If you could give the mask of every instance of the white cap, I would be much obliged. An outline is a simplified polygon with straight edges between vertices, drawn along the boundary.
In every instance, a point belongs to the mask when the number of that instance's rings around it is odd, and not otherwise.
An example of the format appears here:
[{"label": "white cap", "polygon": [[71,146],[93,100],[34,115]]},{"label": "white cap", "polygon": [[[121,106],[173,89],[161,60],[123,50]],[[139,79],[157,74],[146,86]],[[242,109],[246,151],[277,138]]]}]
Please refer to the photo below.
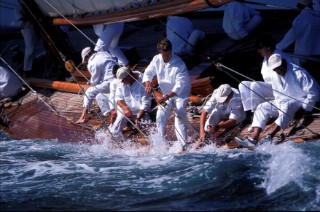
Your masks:
[{"label": "white cap", "polygon": [[280,54],[272,54],[268,60],[268,65],[272,70],[280,66],[281,66],[282,62],[282,58]]},{"label": "white cap", "polygon": [[231,91],[231,86],[228,84],[223,84],[218,87],[220,88],[217,88],[216,93],[216,98],[217,102],[221,103],[225,102],[225,101],[228,97],[232,90]]},{"label": "white cap", "polygon": [[82,60],[82,64],[84,61],[86,56],[91,52],[91,48],[89,47],[87,47],[83,49],[81,53]]},{"label": "white cap", "polygon": [[312,6],[313,4],[312,0],[299,0],[296,2],[300,4],[309,7],[307,6]]},{"label": "white cap", "polygon": [[116,75],[116,76],[118,83],[122,82],[122,80],[128,76],[130,72],[130,69],[127,67],[122,67],[118,69]]}]

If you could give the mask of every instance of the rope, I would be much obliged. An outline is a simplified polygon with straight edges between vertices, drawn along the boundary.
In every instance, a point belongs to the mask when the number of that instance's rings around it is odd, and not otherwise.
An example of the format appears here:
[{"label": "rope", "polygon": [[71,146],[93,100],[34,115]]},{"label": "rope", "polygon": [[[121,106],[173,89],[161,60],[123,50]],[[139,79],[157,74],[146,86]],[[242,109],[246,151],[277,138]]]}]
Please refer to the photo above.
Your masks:
[{"label": "rope", "polygon": [[[295,119],[283,111],[271,102],[267,100],[262,96],[257,93],[244,84],[242,84],[257,95],[262,98],[267,102],[276,108],[291,119]],[[219,67],[222,67],[235,73],[245,77],[245,78],[250,79],[253,81],[255,81],[248,77],[247,77],[232,69],[221,64],[221,63],[217,63],[219,64],[216,64],[217,68],[222,71]],[[308,130],[312,133],[318,135],[320,135],[320,133],[315,132],[304,125],[301,121],[297,121],[299,124]],[[276,90],[272,89],[272,90],[284,95],[287,97],[291,98],[297,101],[301,102],[303,102],[293,97],[290,97],[290,96]],[[236,80],[236,81],[241,83],[240,80],[237,79],[233,76],[227,72],[224,72],[232,78]],[[319,110],[320,109],[314,106],[313,108],[315,108]],[[308,106],[313,106],[311,105],[310,105]]]},{"label": "rope", "polygon": [[[160,104],[159,105],[157,101],[156,101],[157,105],[154,109],[158,107],[160,107],[164,109],[165,105],[166,107],[166,102],[164,105]],[[174,116],[183,121],[184,119],[180,117],[179,116],[176,112],[175,113],[173,109],[173,112]],[[187,142],[183,137],[179,132],[180,131],[175,130],[178,134],[184,141],[186,144]],[[186,120],[186,123],[190,125],[199,133],[197,129],[193,127],[193,125],[189,123],[189,122],[186,118],[185,122]],[[153,88],[151,93],[155,99],[157,98],[156,97],[154,93],[154,92]],[[141,85],[139,86],[143,86],[144,87],[143,83],[142,85],[138,80],[137,82]],[[129,76],[131,76],[133,79],[133,76],[129,73],[128,72]]]},{"label": "rope", "polygon": [[[222,67],[235,73],[245,78],[250,80],[251,81],[256,82],[255,80],[236,71],[220,63],[217,63],[216,65],[218,69],[219,70],[224,71],[218,68],[221,67]],[[320,108],[319,108],[314,105],[307,104],[300,100],[296,98],[279,91],[274,89],[271,89],[274,91],[282,95],[295,100],[299,102],[307,105],[311,107],[320,111]],[[266,99],[258,94],[254,91],[250,89],[252,91],[260,97],[266,100]],[[235,80],[239,82],[241,81],[237,80]],[[267,86],[262,85],[265,87]]]},{"label": "rope", "polygon": [[[86,38],[94,45],[96,44],[87,36],[78,28],[70,21],[59,11],[51,4],[46,0],[45,0],[47,4],[51,7],[65,19],[79,32]],[[122,113],[127,120],[129,122],[145,137],[147,138],[147,136],[134,124],[133,123],[130,119],[125,116],[121,111],[116,108],[118,113],[119,112]],[[88,83],[89,81],[90,80],[86,78],[77,67],[74,66],[77,71],[85,78]],[[113,135],[112,134],[107,126],[107,129],[111,135]],[[109,98],[107,96],[108,101],[110,102]],[[110,52],[108,53],[111,55],[113,55]],[[102,121],[101,117],[99,117],[101,121]],[[101,94],[105,95],[104,93]],[[74,75],[73,76],[75,79]],[[77,83],[79,84],[78,81]],[[82,88],[80,85],[79,86]]]},{"label": "rope", "polygon": [[[31,12],[30,8],[27,7],[28,6],[24,4],[28,10],[33,17],[35,19],[39,26],[40,27],[51,42],[54,48],[56,49],[60,56],[62,60],[63,61],[65,62],[66,61],[66,57],[61,53],[55,44],[52,40],[51,38],[46,32],[40,23],[36,18],[34,14]],[[69,23],[73,26],[92,43],[94,44],[95,43],[80,30],[74,25],[69,21]],[[62,16],[67,20],[69,20],[65,17],[55,8],[46,0],[46,3],[52,7],[55,10]],[[86,80],[88,84],[89,80],[89,79],[86,78],[77,67],[74,66],[74,67]],[[77,84],[80,86],[81,90],[85,89],[80,85],[78,81],[77,80]],[[101,116],[99,116],[100,121],[103,123]],[[72,73],[71,73],[74,79],[76,79]],[[82,125],[75,123],[76,124],[80,126]],[[98,114],[97,111],[96,114]],[[107,129],[109,130],[108,127]],[[30,87],[29,85],[28,87]]]}]

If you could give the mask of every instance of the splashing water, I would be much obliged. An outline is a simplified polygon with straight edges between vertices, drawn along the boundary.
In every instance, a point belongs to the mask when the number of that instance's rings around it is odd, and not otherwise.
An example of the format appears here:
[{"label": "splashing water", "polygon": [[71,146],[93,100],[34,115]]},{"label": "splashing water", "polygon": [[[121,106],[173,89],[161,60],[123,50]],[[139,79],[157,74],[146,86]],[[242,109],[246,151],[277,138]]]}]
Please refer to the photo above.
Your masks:
[{"label": "splashing water", "polygon": [[320,165],[317,161],[320,153],[320,141],[301,144],[290,142],[279,145],[262,145],[257,147],[255,151],[243,149],[235,149],[229,150],[208,145],[197,151],[193,150],[183,154],[177,154],[174,150],[176,141],[170,144],[155,133],[151,133],[148,145],[143,146],[131,141],[124,141],[118,144],[113,141],[102,131],[96,134],[97,143],[64,143],[53,140],[15,140],[4,138],[0,143],[1,162],[0,167],[0,188],[1,210],[137,210],[224,210],[318,210],[320,203]]},{"label": "splashing water", "polygon": [[274,192],[278,189],[283,187],[293,182],[297,184],[303,189],[303,176],[310,171],[310,165],[311,159],[303,151],[303,150],[298,148],[293,145],[292,141],[288,141],[282,145],[276,145],[268,144],[260,146],[260,148],[257,148],[257,152],[262,154],[266,154],[271,155],[269,159],[263,162],[263,165],[267,167],[265,174],[265,178],[263,184],[262,182],[262,187],[266,189],[267,194],[270,194]]}]

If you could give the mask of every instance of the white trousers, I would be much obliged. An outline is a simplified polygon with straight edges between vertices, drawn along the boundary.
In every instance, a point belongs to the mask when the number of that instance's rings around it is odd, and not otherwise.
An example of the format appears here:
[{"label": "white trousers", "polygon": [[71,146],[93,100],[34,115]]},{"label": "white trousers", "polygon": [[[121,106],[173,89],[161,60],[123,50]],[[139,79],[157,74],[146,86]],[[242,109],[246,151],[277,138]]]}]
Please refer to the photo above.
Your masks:
[{"label": "white trousers", "polygon": [[[250,21],[243,26],[244,30],[248,33],[245,35],[243,35],[239,30],[237,31],[226,32],[230,38],[234,39],[235,40],[240,40],[249,34],[262,22],[262,18],[258,15],[254,15],[250,20]],[[242,29],[242,26],[238,26],[237,28],[241,27]]]},{"label": "white trousers", "polygon": [[168,99],[166,106],[159,106],[157,112],[156,119],[156,123],[159,135],[160,134],[163,138],[166,135],[167,121],[172,111],[176,112],[175,113],[175,124],[174,122],[175,129],[175,133],[177,138],[181,143],[183,146],[187,141],[187,130],[188,126],[187,115],[187,111],[186,109],[188,101],[188,98],[184,98],[175,97]]},{"label": "white trousers", "polygon": [[[128,119],[129,118],[125,117],[123,110],[119,107],[117,107],[117,117],[115,121],[109,126],[109,130],[112,134],[113,135],[117,135],[121,133],[123,129],[126,125],[128,121]],[[140,121],[141,125],[146,124],[150,119],[149,114],[147,113],[145,113],[143,117],[142,117]],[[138,114],[138,112],[137,112],[133,114],[132,120],[135,120]],[[132,121],[133,123],[135,122],[133,121]]]},{"label": "white trousers", "polygon": [[35,33],[33,25],[28,21],[27,21],[24,27],[24,29],[21,29],[21,32],[23,36],[25,45],[24,64],[24,71],[31,71],[32,69],[32,64],[33,64],[35,48],[37,40],[37,36]]},{"label": "white trousers", "polygon": [[107,93],[98,93],[96,97],[96,100],[99,107],[101,111],[101,112],[105,117],[110,111],[109,94]]},{"label": "white trousers", "polygon": [[89,110],[93,101],[99,93],[109,93],[110,91],[110,82],[108,81],[103,81],[103,82],[95,86],[93,86],[87,89],[85,93],[84,98],[83,107],[84,107],[88,110]]},{"label": "white trousers", "polygon": [[112,56],[117,57],[119,65],[127,65],[128,61],[126,57],[118,46],[119,41],[120,37],[123,32],[124,28],[124,23],[116,23],[114,24],[109,24],[104,26],[104,29],[98,39],[94,50],[97,51],[105,51],[109,52]]},{"label": "white trousers", "polygon": [[204,131],[208,131],[208,126],[211,125],[216,125],[223,119],[228,119],[229,114],[225,114],[221,111],[219,109],[215,108],[211,113],[205,123]]},{"label": "white trousers", "polygon": [[258,105],[264,102],[271,100],[275,99],[274,98],[272,90],[272,86],[271,84],[259,81],[254,82],[250,81],[243,81],[238,85],[244,110],[245,111],[252,110],[250,111],[254,112]]},{"label": "white trousers", "polygon": [[258,106],[254,114],[252,125],[252,127],[258,127],[264,130],[267,122],[270,117],[276,118],[275,123],[283,130],[288,126],[289,122],[293,119],[296,112],[302,107],[302,103],[299,102],[295,100],[291,100],[281,101],[276,102],[276,100],[271,101],[262,103]]},{"label": "white trousers", "polygon": [[197,29],[194,29],[190,35],[188,39],[188,43],[186,43],[184,51],[179,52],[177,53],[184,54],[188,54],[193,53],[191,52],[195,49],[194,48],[199,40],[201,40],[205,37],[205,33],[204,32]]}]

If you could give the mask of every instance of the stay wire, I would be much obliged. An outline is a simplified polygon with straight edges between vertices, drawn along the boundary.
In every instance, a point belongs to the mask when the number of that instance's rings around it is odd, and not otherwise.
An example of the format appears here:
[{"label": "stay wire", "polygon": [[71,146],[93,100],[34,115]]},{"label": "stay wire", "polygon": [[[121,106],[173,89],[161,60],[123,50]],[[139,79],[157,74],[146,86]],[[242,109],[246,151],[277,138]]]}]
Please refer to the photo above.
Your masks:
[{"label": "stay wire", "polygon": [[170,27],[164,22],[159,18],[156,19],[168,29],[176,35],[185,42],[193,48],[195,48],[195,46],[182,37],[182,36]]},{"label": "stay wire", "polygon": [[[253,79],[238,72],[220,63],[216,63],[216,67],[217,67],[219,71],[219,67],[222,67],[239,75],[247,79],[248,79],[253,82],[255,82],[257,81]],[[316,107],[316,106],[305,103],[302,101],[292,96],[286,94],[277,90],[273,89],[272,90],[282,95],[295,100],[303,104],[305,104],[311,107],[320,111],[320,108]],[[268,88],[265,85],[261,85],[266,88]],[[264,99],[263,97],[257,94],[260,97]],[[240,81],[238,80],[237,80],[238,82]],[[252,91],[251,88],[250,90]]]},{"label": "stay wire", "polygon": [[[27,7],[28,6],[24,4],[30,13],[37,22],[39,26],[43,31],[51,42],[54,47],[59,54],[63,62],[64,61],[65,63],[66,59],[66,58],[57,47],[48,34],[44,29],[40,23],[35,17],[35,15],[31,12],[30,8]],[[92,43],[94,44],[95,43],[80,30],[73,24],[69,21],[72,26],[73,26],[81,33]],[[46,0],[46,3],[49,5],[60,14],[67,20],[63,15]],[[90,80],[86,78],[77,67],[74,66],[77,71],[87,80],[87,84],[89,81]],[[83,89],[83,87],[78,83],[81,89]],[[101,117],[98,118],[102,121],[103,121]],[[72,76],[75,78],[73,74]]]},{"label": "stay wire", "polygon": [[[65,16],[56,8],[51,4],[47,1],[49,0],[45,0],[46,3],[60,15],[72,26],[82,35],[94,46],[99,48],[98,51],[104,52],[102,47],[100,47],[96,46],[96,43],[91,39],[83,32],[75,25]],[[109,50],[108,52],[111,56],[115,57],[117,56],[112,55],[112,54]]]},{"label": "stay wire", "polygon": [[[276,108],[291,119],[295,121],[294,117],[292,117],[283,111],[271,102],[267,100],[262,96],[250,88],[246,85],[241,82],[236,78],[227,72],[224,72],[228,75],[239,83],[240,83],[246,87],[248,89],[253,92],[261,98],[265,100],[267,102]],[[303,124],[302,121],[295,120],[301,125],[312,133],[316,135],[320,135],[320,133],[315,132]],[[216,64],[218,68],[219,66],[231,71],[240,75],[245,76],[236,71],[219,63],[220,64]],[[273,91],[275,91],[281,94],[283,93],[278,91],[277,91],[273,89]],[[255,81],[248,77],[246,77],[253,81]],[[291,97],[287,95],[286,95],[284,96]],[[295,98],[292,99],[296,100]],[[220,70],[219,67],[218,69]]]},{"label": "stay wire", "polygon": [[51,106],[44,100],[43,99],[26,81],[22,78],[20,76],[4,59],[0,56],[0,58],[14,74],[29,88],[33,94],[35,94],[39,100],[43,102],[49,109],[57,115],[61,117],[67,118],[66,117],[61,115]]},{"label": "stay wire", "polygon": [[[196,129],[186,118],[185,122],[193,127],[194,130],[199,133],[198,129]],[[174,110],[173,112],[174,116],[183,121],[185,120],[179,116]],[[165,105],[159,104],[156,100],[157,106],[157,107],[161,107],[163,110],[165,107]],[[179,132],[180,131],[175,130],[178,134],[184,141],[186,144],[187,142],[183,137]],[[155,92],[154,94],[154,90],[152,87],[152,92],[151,92],[154,98],[156,99]],[[141,86],[146,87],[138,81],[137,81],[140,85]],[[128,73],[130,77],[134,78],[133,77],[130,73]]]}]

